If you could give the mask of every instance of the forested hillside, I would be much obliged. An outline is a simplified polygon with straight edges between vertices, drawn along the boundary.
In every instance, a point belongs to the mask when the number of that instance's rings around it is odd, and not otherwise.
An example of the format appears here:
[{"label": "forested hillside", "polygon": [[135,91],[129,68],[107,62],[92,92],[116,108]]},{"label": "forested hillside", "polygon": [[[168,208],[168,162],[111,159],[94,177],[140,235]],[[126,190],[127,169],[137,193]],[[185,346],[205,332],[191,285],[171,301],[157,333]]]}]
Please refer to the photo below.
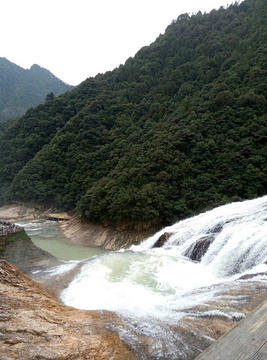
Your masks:
[{"label": "forested hillside", "polygon": [[0,122],[9,119],[23,115],[29,107],[33,107],[45,101],[46,96],[51,93],[58,95],[71,89],[74,87],[64,83],[47,70],[37,65],[33,65],[30,69],[25,70],[19,66],[12,63],[5,58],[0,58]]},{"label": "forested hillside", "polygon": [[18,200],[35,202],[68,210],[75,209],[77,213],[94,221],[109,224],[124,222],[135,224],[141,221],[157,221],[168,223],[229,201],[252,198],[266,194],[267,76],[267,31],[266,24],[267,4],[266,0],[246,0],[240,4],[231,5],[228,9],[221,8],[208,14],[180,15],[152,45],[143,48],[123,65],[113,71],[86,80],[73,90],[30,110],[22,117],[14,122],[6,123],[0,132],[0,170],[1,196],[4,201]]}]

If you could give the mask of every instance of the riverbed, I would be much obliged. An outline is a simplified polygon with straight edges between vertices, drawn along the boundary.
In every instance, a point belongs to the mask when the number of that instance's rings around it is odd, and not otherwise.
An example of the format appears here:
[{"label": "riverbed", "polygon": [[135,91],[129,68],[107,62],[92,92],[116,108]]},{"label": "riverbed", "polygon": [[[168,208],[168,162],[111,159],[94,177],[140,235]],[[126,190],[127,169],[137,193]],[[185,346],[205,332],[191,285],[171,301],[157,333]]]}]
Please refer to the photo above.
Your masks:
[{"label": "riverbed", "polygon": [[[59,297],[67,305],[86,310],[109,310],[118,314],[126,324],[117,330],[122,338],[138,353],[141,359],[169,360],[192,359],[262,301],[266,298],[267,280],[266,272],[267,248],[267,196],[251,201],[231,204],[180,222],[166,228],[140,244],[121,251],[107,251],[96,248],[89,248],[72,244],[62,234],[57,222],[42,220],[18,223],[23,226],[36,245],[63,260],[63,264],[52,268],[46,273],[50,283],[62,273],[69,274]],[[208,250],[199,261],[192,261],[188,256],[196,243],[209,235],[213,235],[213,241]],[[166,232],[171,235],[162,248],[153,247],[159,237]]]}]

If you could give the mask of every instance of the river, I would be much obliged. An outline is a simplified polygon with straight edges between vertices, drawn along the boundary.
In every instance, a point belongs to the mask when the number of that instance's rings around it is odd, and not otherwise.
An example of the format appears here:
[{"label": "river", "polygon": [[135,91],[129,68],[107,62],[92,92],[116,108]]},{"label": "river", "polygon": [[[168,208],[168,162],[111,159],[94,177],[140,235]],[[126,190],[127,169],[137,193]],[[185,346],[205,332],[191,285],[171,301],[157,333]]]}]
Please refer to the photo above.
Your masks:
[{"label": "river", "polygon": [[23,227],[27,233],[31,238],[35,245],[55,256],[59,259],[68,261],[69,260],[82,260],[87,259],[96,255],[99,255],[108,252],[100,248],[94,248],[82,246],[77,245],[69,242],[63,234],[57,221],[53,221],[44,219],[37,220],[31,220],[19,221],[15,223]]},{"label": "river", "polygon": [[[235,321],[244,317],[243,304],[249,301],[256,288],[266,293],[267,284],[267,196],[258,199],[225,205],[191,218],[179,222],[162,230],[139,245],[126,250],[110,252],[99,249],[87,248],[69,244],[60,232],[57,223],[47,221],[27,223],[21,223],[36,244],[66,262],[53,270],[55,274],[63,270],[65,265],[72,261],[81,262],[81,266],[59,297],[66,304],[80,309],[109,310],[116,312],[125,322],[126,326],[118,330],[120,334],[140,355],[140,359],[192,359],[197,350],[202,350],[201,342],[209,344],[216,337],[207,329],[200,329],[201,324],[209,324],[216,316],[220,321],[229,320]],[[200,261],[191,261],[190,257],[196,244],[207,236],[213,241]],[[164,232],[170,235],[163,247],[159,248],[152,247]],[[248,279],[238,280],[245,275]],[[251,281],[250,274],[256,274]],[[195,342],[196,337],[201,340]]]}]

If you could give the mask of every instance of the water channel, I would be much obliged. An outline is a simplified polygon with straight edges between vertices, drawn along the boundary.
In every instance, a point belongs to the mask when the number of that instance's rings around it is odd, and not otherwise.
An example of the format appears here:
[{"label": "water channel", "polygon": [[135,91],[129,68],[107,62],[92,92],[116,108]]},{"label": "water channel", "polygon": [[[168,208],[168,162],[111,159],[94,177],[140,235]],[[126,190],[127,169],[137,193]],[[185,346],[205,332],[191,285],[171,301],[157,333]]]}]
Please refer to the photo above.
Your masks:
[{"label": "water channel", "polygon": [[40,219],[36,220],[28,220],[17,222],[16,223],[24,228],[27,233],[31,238],[35,245],[45,250],[59,259],[68,261],[69,260],[81,260],[88,259],[94,256],[103,254],[107,252],[106,250],[99,248],[93,248],[89,247],[81,246],[74,244],[67,240],[63,234],[57,221],[52,221],[44,219]]}]

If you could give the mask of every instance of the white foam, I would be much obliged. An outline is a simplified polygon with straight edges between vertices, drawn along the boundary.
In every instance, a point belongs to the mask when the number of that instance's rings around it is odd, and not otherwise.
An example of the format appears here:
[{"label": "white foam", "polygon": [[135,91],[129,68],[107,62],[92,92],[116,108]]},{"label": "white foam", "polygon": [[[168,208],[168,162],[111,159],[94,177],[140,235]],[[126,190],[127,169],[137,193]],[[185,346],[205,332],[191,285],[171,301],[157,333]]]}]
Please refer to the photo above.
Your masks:
[{"label": "white foam", "polygon": [[[61,295],[62,301],[68,305],[83,309],[104,309],[114,311],[129,320],[129,325],[134,331],[155,338],[153,344],[161,344],[168,351],[175,347],[175,340],[172,335],[171,326],[175,326],[185,316],[223,316],[229,318],[241,318],[243,314],[235,310],[234,306],[239,302],[245,301],[243,297],[224,299],[220,297],[220,284],[224,286],[244,274],[266,272],[267,248],[267,196],[255,200],[227,205],[175,224],[162,230],[138,246],[134,246],[128,251],[113,252],[88,260],[82,267],[80,272],[64,291]],[[194,262],[184,256],[189,249],[196,244],[198,240],[212,233],[215,239],[200,262]],[[222,310],[221,308],[209,310],[207,305],[216,298],[218,304],[224,300],[231,304],[232,308]],[[159,236],[166,232],[172,234],[163,248],[152,248]],[[266,281],[266,276],[258,276],[257,281]],[[193,309],[201,305],[203,309],[194,313]],[[161,352],[160,348],[154,351]]]}]

